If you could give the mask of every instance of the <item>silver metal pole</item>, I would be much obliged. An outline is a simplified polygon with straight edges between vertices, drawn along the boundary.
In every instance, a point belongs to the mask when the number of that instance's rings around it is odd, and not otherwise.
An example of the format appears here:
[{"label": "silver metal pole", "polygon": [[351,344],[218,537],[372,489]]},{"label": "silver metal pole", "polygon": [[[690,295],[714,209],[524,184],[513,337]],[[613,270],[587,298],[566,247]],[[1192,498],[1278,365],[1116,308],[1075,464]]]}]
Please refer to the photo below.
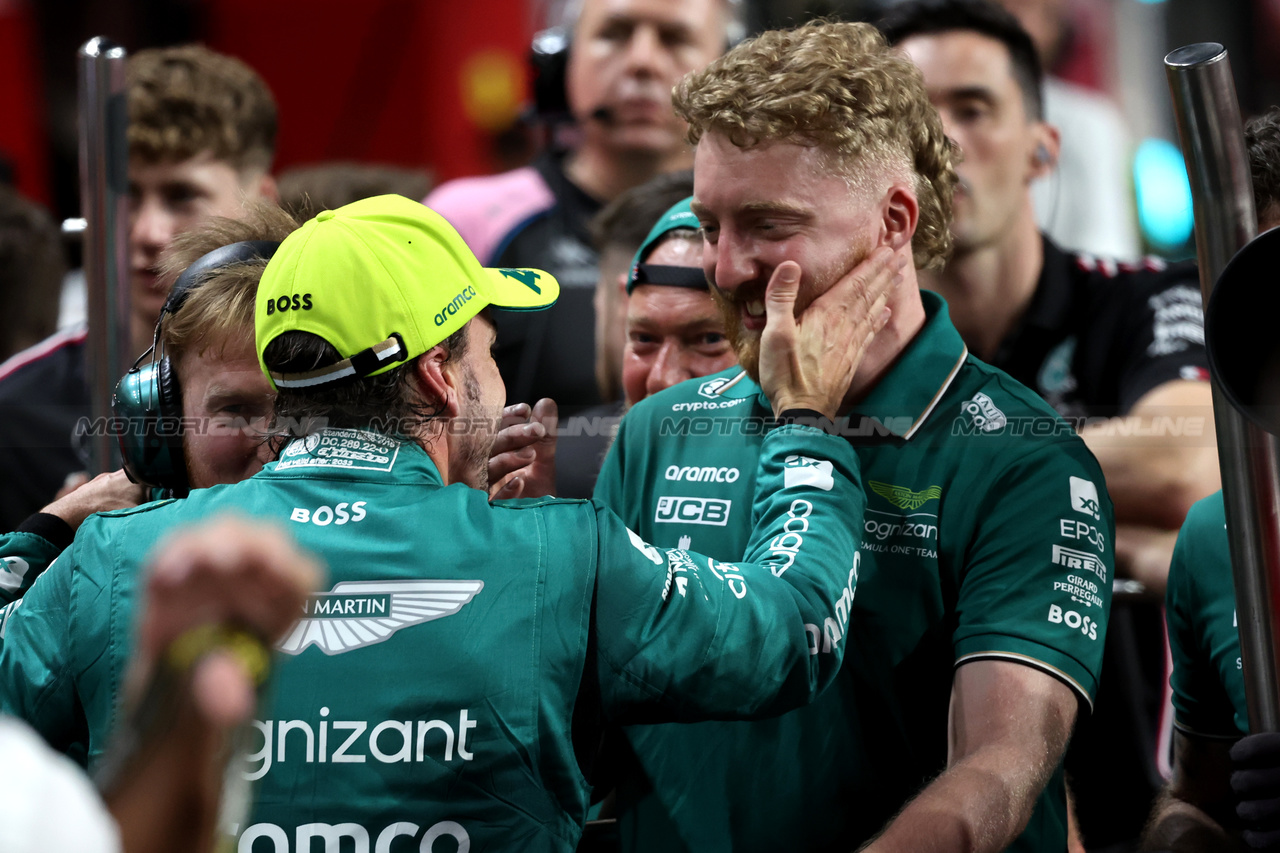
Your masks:
[{"label": "silver metal pole", "polygon": [[[87,379],[91,400],[91,416],[95,425],[103,425],[111,414],[110,401],[115,382],[126,372],[137,353],[131,353],[129,276],[127,238],[128,208],[125,67],[126,51],[106,38],[96,36],[79,48],[79,93],[81,201],[84,220],[84,264],[88,301]],[[120,468],[119,454],[112,432],[99,428],[89,430],[90,467],[93,474]]]},{"label": "silver metal pole", "polygon": [[[1213,401],[1237,608],[1250,731],[1280,731],[1280,647],[1277,643],[1280,620],[1280,470],[1280,440],[1251,423],[1227,401],[1215,379]],[[1249,165],[1238,102],[1226,50],[1218,43],[1202,43],[1179,48],[1164,58],[1175,117],[1190,180],[1193,199],[1197,253],[1202,292],[1206,307],[1213,287],[1232,256],[1257,233]]]}]

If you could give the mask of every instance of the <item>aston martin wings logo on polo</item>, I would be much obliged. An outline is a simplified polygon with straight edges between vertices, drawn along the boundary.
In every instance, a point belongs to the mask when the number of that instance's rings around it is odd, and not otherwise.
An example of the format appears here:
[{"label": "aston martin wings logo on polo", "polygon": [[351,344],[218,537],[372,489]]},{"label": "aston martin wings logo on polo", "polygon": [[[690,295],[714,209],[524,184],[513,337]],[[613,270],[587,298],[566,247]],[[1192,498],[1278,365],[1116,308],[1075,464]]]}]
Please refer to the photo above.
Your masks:
[{"label": "aston martin wings logo on polo", "polygon": [[907,510],[914,510],[931,500],[940,498],[942,493],[940,486],[934,485],[920,491],[914,491],[909,488],[877,481],[869,481],[869,485],[874,492],[884,498],[895,506]]},{"label": "aston martin wings logo on polo", "polygon": [[478,594],[485,584],[479,580],[387,580],[339,583],[329,592],[312,595],[304,605],[304,616],[277,648],[286,654],[297,655],[314,643],[326,654],[332,655],[383,642],[401,629],[455,614]]}]

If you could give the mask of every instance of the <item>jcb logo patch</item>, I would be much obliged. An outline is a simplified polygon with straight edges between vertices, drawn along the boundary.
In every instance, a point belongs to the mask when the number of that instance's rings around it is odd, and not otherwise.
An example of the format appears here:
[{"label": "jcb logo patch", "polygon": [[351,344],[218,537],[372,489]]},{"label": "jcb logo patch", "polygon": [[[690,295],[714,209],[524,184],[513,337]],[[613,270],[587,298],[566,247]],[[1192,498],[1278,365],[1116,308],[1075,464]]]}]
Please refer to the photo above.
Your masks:
[{"label": "jcb logo patch", "polygon": [[654,523],[681,523],[726,526],[732,501],[707,498],[661,496],[658,501]]}]

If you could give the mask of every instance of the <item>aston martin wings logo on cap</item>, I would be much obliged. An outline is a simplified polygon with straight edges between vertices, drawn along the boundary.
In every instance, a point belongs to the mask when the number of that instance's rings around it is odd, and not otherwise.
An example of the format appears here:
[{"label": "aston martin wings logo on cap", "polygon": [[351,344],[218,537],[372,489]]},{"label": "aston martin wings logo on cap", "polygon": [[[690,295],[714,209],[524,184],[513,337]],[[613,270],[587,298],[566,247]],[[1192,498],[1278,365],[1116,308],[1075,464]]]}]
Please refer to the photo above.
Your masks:
[{"label": "aston martin wings logo on cap", "polygon": [[935,485],[919,491],[914,491],[909,488],[871,480],[868,484],[874,492],[884,498],[895,506],[908,510],[913,510],[917,509],[930,500],[940,498],[942,493],[940,486]]},{"label": "aston martin wings logo on cap", "polygon": [[326,654],[332,655],[383,642],[401,629],[455,614],[481,591],[484,585],[480,580],[387,580],[339,583],[329,592],[312,595],[304,605],[304,616],[278,647],[283,653],[297,655],[314,643]]}]

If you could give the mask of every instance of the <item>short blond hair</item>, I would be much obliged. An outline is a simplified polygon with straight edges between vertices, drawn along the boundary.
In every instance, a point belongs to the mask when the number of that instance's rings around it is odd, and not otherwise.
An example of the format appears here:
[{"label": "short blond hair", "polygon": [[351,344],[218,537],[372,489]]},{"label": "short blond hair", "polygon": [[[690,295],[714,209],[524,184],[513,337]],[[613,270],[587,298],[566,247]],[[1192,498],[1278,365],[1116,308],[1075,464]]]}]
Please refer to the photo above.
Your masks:
[{"label": "short blond hair", "polygon": [[[166,354],[176,363],[186,354],[202,355],[211,348],[220,352],[231,346],[254,342],[254,316],[257,286],[268,261],[256,259],[217,268],[202,278],[176,312],[163,318],[161,325],[161,342]],[[166,252],[161,267],[161,276],[171,280],[204,255],[226,245],[251,240],[281,242],[299,226],[289,213],[269,202],[247,202],[243,216],[236,219],[211,217],[195,228],[177,236]]]},{"label": "short blond hair", "polygon": [[929,101],[920,71],[903,55],[889,48],[880,32],[869,24],[816,21],[788,30],[768,31],[739,45],[701,71],[688,74],[675,88],[673,100],[676,112],[688,125],[688,140],[695,145],[707,131],[718,132],[742,149],[767,141],[784,140],[820,147],[853,183],[871,165],[912,172],[919,206],[919,221],[913,240],[914,264],[921,269],[941,268],[951,249],[950,223],[956,175],[953,164],[958,151],[945,135],[940,118]]}]

